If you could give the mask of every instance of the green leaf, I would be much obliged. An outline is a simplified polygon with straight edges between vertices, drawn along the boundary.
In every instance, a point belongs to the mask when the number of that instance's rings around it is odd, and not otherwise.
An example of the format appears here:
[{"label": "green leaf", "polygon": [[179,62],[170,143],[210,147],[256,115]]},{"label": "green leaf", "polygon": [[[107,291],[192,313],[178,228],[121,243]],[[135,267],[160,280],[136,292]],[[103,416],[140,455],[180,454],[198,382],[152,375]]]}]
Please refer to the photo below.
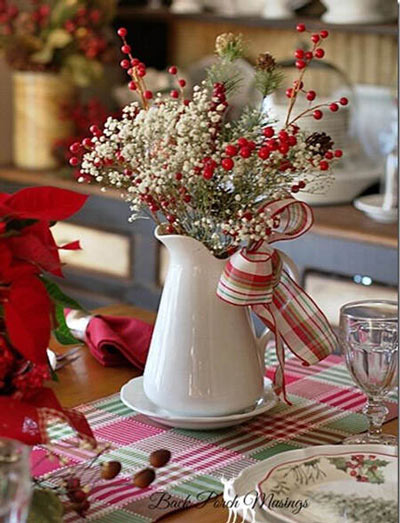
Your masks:
[{"label": "green leaf", "polygon": [[51,15],[50,22],[53,27],[59,27],[64,25],[65,21],[74,17],[79,7],[78,2],[62,1],[56,3],[52,7],[51,11]]},{"label": "green leaf", "polygon": [[45,45],[41,50],[31,55],[32,60],[37,63],[45,64],[50,62],[53,58],[54,52],[56,49],[60,49],[66,47],[72,40],[72,35],[65,30],[60,28],[58,28],[49,32]]},{"label": "green leaf", "polygon": [[52,490],[36,488],[33,492],[33,495],[27,521],[27,523],[62,523],[63,520],[64,508],[62,503],[56,494]]},{"label": "green leaf", "polygon": [[64,308],[61,304],[57,304],[55,310],[55,316],[58,324],[57,328],[53,332],[58,342],[63,345],[78,344],[82,344],[82,342],[74,337],[71,332],[66,322],[64,314]]},{"label": "green leaf", "polygon": [[65,308],[68,308],[78,310],[84,310],[78,302],[72,298],[68,297],[58,286],[57,284],[52,281],[47,279],[42,276],[41,279],[45,286],[48,294],[54,303],[61,305]]}]

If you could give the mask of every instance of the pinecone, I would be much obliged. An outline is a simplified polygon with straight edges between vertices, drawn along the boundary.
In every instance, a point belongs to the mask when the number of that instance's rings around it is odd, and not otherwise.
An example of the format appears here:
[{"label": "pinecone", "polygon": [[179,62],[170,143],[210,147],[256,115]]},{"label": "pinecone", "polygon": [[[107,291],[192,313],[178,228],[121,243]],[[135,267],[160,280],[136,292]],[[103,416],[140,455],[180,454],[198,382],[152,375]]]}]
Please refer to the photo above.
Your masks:
[{"label": "pinecone", "polygon": [[258,57],[256,63],[256,68],[260,70],[268,71],[269,72],[273,71],[276,67],[276,62],[274,58],[270,53],[266,52],[267,53],[261,53]]},{"label": "pinecone", "polygon": [[334,143],[331,138],[325,132],[319,133],[320,132],[315,132],[309,136],[306,140],[307,148],[315,155],[319,154],[321,155],[325,155],[325,153],[332,149]]}]

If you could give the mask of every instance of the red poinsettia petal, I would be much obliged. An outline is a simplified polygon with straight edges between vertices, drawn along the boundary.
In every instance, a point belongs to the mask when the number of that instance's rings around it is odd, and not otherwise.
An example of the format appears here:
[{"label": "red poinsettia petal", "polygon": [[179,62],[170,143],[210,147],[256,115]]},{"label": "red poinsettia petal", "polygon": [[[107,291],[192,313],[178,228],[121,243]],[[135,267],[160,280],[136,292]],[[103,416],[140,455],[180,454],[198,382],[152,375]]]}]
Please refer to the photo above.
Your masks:
[{"label": "red poinsettia petal", "polygon": [[6,327],[11,343],[26,359],[39,364],[45,364],[47,361],[47,355],[46,351],[49,342],[51,330],[51,322],[50,318],[51,304],[44,284],[36,277],[25,277],[12,283],[9,292],[8,301],[4,302],[5,319]]},{"label": "red poinsettia petal", "polygon": [[71,409],[63,409],[52,390],[47,388],[42,388],[34,395],[30,397],[29,402],[16,399],[5,396],[0,396],[0,437],[6,437],[18,440],[29,445],[44,444],[48,442],[47,427],[47,423],[50,419],[59,418],[67,423],[77,432],[80,437],[85,437],[95,445],[95,440],[92,432],[83,414]]},{"label": "red poinsettia petal", "polygon": [[64,220],[79,210],[87,200],[88,196],[69,190],[45,186],[39,187],[25,188],[6,198],[3,203],[12,210],[13,216],[21,218],[27,218],[50,221]]},{"label": "red poinsettia petal", "polygon": [[81,249],[80,242],[78,241],[74,241],[69,243],[58,247],[59,249],[68,250],[79,250]]},{"label": "red poinsettia petal", "polygon": [[4,281],[3,282],[7,281],[6,276],[8,270],[11,264],[12,258],[11,252],[8,246],[6,241],[0,241],[0,281]]},{"label": "red poinsettia petal", "polygon": [[42,239],[36,235],[29,232],[26,232],[20,236],[16,236],[9,239],[9,243],[11,247],[14,258],[25,261],[28,261],[38,266],[41,270],[54,273],[55,271],[59,270],[61,265],[58,257],[57,248],[50,246],[42,241]]}]

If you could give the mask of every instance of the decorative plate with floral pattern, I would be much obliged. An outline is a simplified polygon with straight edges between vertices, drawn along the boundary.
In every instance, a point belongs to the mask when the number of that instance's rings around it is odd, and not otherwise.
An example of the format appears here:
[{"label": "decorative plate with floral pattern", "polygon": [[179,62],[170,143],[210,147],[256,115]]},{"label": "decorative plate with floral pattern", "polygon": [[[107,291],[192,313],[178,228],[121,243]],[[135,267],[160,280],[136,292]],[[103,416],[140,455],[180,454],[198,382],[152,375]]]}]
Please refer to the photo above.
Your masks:
[{"label": "decorative plate with floral pattern", "polygon": [[243,517],[244,521],[255,523],[388,523],[398,523],[397,509],[398,481],[397,472],[397,448],[375,445],[338,445],[336,446],[319,446],[281,453],[245,470],[237,479],[225,483],[224,499],[231,511]]}]

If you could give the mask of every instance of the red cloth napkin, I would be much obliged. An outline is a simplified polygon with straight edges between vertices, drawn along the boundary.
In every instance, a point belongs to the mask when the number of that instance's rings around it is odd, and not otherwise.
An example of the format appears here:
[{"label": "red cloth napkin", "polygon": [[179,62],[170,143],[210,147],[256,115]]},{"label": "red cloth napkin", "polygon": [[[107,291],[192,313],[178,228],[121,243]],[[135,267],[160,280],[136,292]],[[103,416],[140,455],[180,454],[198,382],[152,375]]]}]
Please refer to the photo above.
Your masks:
[{"label": "red cloth napkin", "polygon": [[[91,318],[86,328],[84,340],[93,356],[104,366],[118,366],[130,363],[140,370],[144,369],[145,364],[154,326],[137,319],[128,317],[117,317],[106,315],[96,315]],[[67,316],[69,311],[65,311]]]}]

